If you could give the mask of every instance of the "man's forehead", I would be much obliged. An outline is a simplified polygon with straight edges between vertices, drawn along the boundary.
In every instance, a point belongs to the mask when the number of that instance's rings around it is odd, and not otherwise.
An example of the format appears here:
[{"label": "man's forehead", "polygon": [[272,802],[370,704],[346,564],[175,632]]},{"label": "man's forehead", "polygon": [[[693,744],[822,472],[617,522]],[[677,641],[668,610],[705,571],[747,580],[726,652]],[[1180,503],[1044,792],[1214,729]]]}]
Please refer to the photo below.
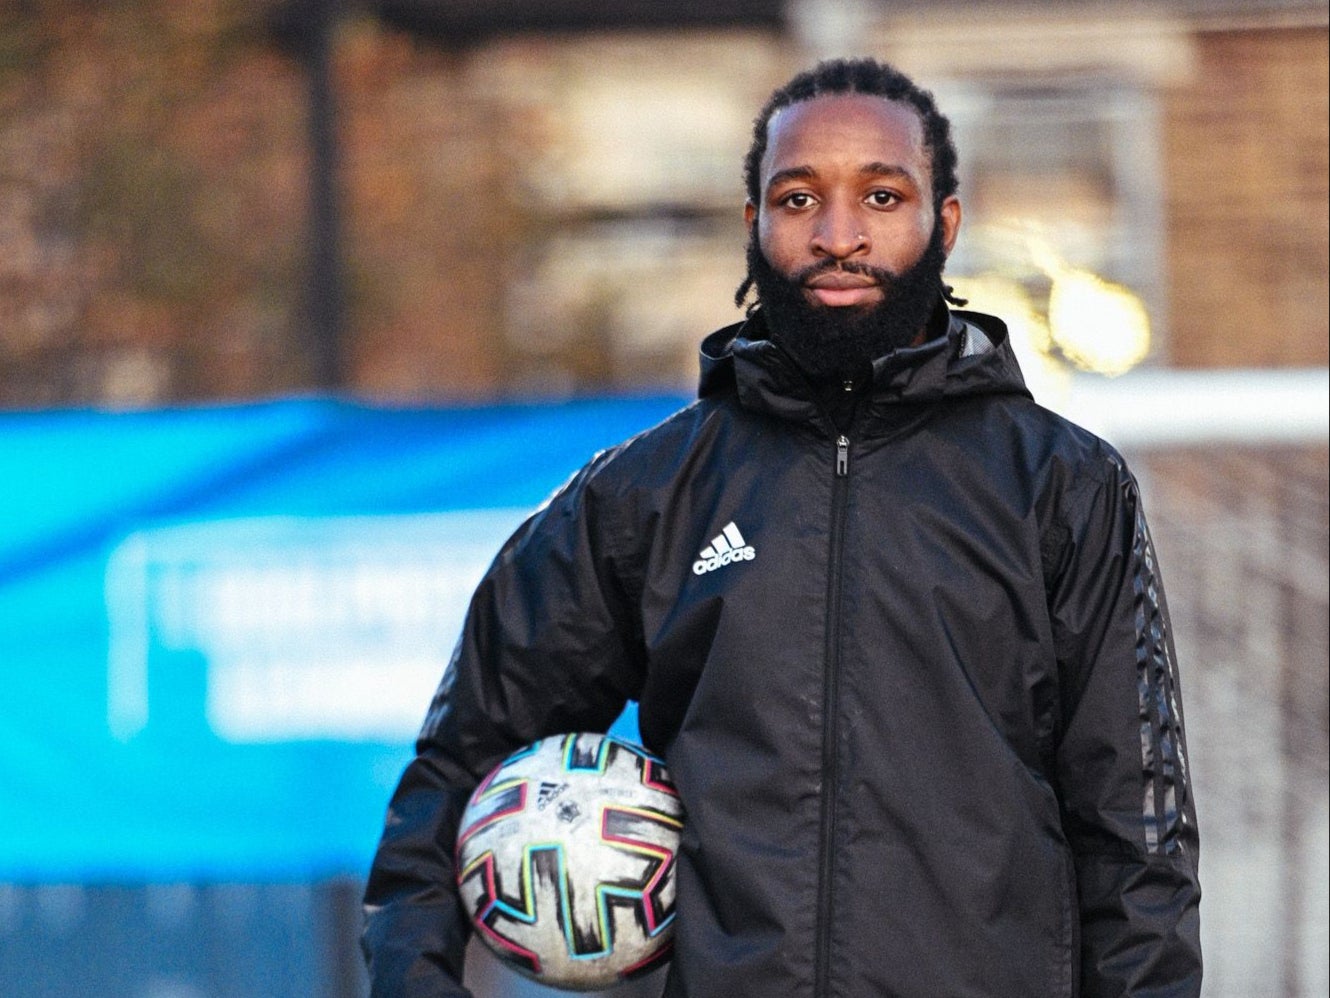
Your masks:
[{"label": "man's forehead", "polygon": [[919,165],[927,160],[923,124],[919,114],[912,105],[877,95],[849,93],[818,96],[780,108],[768,122],[768,141],[762,165],[763,176],[775,169],[799,165],[788,160],[795,159],[857,153],[874,161],[889,162],[905,159],[915,162],[902,165]]}]

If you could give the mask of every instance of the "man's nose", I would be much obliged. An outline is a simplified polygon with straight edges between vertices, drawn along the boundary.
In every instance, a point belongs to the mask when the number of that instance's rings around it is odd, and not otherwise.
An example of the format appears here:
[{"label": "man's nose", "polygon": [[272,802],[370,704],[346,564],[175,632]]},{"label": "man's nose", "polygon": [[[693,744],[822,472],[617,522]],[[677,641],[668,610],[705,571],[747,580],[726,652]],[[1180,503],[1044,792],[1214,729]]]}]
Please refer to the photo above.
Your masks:
[{"label": "man's nose", "polygon": [[828,205],[820,214],[813,230],[810,247],[814,255],[845,259],[867,251],[870,247],[870,240],[855,212],[848,207]]}]

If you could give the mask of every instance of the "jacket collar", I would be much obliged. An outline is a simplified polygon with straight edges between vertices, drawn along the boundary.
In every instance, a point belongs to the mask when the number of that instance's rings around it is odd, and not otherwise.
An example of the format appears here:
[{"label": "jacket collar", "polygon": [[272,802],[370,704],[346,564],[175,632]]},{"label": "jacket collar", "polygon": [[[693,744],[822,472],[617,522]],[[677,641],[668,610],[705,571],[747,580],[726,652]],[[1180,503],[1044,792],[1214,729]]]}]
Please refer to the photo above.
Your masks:
[{"label": "jacket collar", "polygon": [[[944,334],[916,346],[896,350],[874,360],[865,411],[870,420],[888,417],[892,408],[903,403],[935,401],[973,395],[1014,393],[1029,396],[1002,320],[975,312],[949,311]],[[769,338],[760,310],[745,321],[720,329],[703,340],[700,397],[709,397],[733,388],[744,407],[790,421],[827,424],[814,387],[785,351]]]}]

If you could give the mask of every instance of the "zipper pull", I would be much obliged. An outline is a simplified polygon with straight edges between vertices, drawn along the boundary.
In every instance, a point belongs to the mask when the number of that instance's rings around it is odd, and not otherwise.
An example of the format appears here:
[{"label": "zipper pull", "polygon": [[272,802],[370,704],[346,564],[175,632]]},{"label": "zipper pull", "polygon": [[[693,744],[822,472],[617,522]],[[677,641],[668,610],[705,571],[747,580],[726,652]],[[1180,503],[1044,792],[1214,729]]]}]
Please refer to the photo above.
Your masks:
[{"label": "zipper pull", "polygon": [[850,441],[846,435],[842,434],[836,439],[836,477],[846,477],[848,474],[849,460],[849,451]]}]

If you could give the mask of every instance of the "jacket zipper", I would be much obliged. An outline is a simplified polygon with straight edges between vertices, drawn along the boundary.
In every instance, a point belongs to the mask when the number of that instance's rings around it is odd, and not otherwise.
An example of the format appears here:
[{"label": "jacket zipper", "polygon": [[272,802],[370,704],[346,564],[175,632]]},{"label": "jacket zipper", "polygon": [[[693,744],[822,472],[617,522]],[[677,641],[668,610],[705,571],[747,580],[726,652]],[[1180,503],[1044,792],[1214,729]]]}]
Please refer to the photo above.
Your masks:
[{"label": "jacket zipper", "polygon": [[829,563],[823,708],[822,757],[822,795],[820,805],[819,878],[816,931],[815,966],[815,997],[829,997],[830,953],[834,887],[834,852],[836,833],[836,794],[838,782],[838,678],[840,634],[841,569],[848,486],[850,440],[843,432],[836,439]]}]

